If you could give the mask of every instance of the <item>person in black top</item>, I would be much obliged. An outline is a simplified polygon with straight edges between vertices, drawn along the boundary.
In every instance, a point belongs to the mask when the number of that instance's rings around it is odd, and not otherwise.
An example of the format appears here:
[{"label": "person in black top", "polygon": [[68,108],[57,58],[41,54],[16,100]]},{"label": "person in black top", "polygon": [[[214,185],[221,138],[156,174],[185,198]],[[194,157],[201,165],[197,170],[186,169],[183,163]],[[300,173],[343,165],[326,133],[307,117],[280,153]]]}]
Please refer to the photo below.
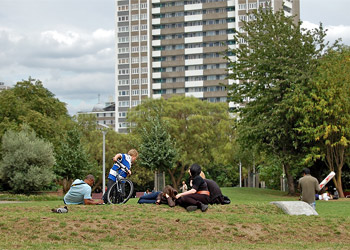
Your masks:
[{"label": "person in black top", "polygon": [[192,189],[190,190],[176,195],[177,202],[180,206],[184,207],[189,211],[195,211],[198,207],[203,212],[207,211],[208,207],[209,200],[210,194],[208,190],[207,184],[200,175],[201,171],[201,166],[195,163],[190,168],[190,173],[192,181]]}]

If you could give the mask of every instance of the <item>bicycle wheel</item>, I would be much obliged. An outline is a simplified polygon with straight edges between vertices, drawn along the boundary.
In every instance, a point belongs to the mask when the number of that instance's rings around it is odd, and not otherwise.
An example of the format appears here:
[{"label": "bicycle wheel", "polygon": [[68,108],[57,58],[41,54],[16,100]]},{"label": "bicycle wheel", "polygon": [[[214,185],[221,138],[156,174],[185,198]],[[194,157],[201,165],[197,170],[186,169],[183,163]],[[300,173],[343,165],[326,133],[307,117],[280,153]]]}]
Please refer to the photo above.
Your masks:
[{"label": "bicycle wheel", "polygon": [[121,204],[125,203],[129,200],[132,195],[134,189],[133,184],[130,180],[126,179],[123,179],[119,180],[114,184],[113,185],[108,192],[107,197],[108,203],[111,204]]}]

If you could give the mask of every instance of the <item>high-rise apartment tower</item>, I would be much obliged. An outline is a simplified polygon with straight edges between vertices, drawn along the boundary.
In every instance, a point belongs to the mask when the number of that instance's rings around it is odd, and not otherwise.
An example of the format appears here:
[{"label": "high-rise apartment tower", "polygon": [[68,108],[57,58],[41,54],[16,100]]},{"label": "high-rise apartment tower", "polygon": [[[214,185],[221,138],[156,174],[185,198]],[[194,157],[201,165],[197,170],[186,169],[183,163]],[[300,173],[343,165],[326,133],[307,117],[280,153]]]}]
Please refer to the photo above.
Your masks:
[{"label": "high-rise apartment tower", "polygon": [[260,6],[264,7],[271,6],[275,10],[283,9],[286,15],[296,15],[296,21],[299,17],[299,0],[169,0],[116,0],[116,80],[115,84],[116,98],[116,131],[121,132],[127,132],[126,116],[128,109],[137,105],[144,99],[149,97],[166,99],[174,95],[194,96],[204,101],[215,102],[227,102],[227,93],[221,83],[228,84],[235,84],[230,80],[225,79],[227,75],[227,61],[223,57],[226,50],[235,46],[234,35],[234,30],[239,30],[242,20],[248,20],[252,18],[249,13]]}]

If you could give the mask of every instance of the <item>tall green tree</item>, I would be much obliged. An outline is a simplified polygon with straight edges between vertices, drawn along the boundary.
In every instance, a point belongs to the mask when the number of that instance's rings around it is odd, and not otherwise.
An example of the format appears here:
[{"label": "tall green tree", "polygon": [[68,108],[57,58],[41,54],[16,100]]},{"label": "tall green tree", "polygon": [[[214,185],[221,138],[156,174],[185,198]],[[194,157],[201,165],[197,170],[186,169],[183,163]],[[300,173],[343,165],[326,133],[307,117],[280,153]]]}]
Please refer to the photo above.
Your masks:
[{"label": "tall green tree", "polygon": [[229,62],[229,78],[236,80],[235,84],[227,86],[229,93],[229,100],[241,105],[236,110],[240,115],[238,136],[244,148],[255,146],[260,150],[275,155],[283,165],[288,181],[289,192],[293,194],[295,190],[291,168],[297,163],[301,152],[297,134],[295,130],[296,122],[300,119],[299,114],[291,108],[295,104],[291,101],[293,96],[297,96],[308,83],[318,65],[317,59],[320,58],[326,45],[324,38],[326,34],[321,24],[319,28],[311,31],[301,28],[301,22],[295,23],[292,17],[285,17],[283,10],[274,13],[270,7],[264,10],[260,9],[254,12],[254,20],[243,22],[243,32],[237,32],[235,37],[238,42],[237,47],[231,51],[238,60],[231,60],[227,58]]},{"label": "tall green tree", "polygon": [[166,121],[168,125],[167,130],[176,143],[176,148],[179,156],[176,162],[170,170],[175,177],[175,181],[174,186],[178,186],[184,175],[188,167],[195,162],[201,165],[204,169],[212,167],[215,157],[224,157],[222,154],[218,156],[214,149],[220,145],[226,144],[228,138],[225,133],[221,133],[221,127],[228,126],[234,127],[230,123],[234,121],[229,117],[228,108],[226,103],[211,103],[202,101],[192,97],[176,96],[167,100],[161,99],[150,99],[130,111],[128,115],[129,121],[137,125],[132,129],[132,133],[138,134],[142,134],[142,128],[146,126],[148,122],[146,117],[153,117],[160,116],[162,120]]},{"label": "tall green tree", "polygon": [[168,172],[171,178],[174,187],[177,188],[176,180],[173,172],[171,171],[174,164],[177,160],[177,152],[175,146],[175,144],[167,130],[166,125],[159,116],[158,116],[148,118],[149,123],[144,127],[142,129],[141,139],[142,141],[139,148],[140,157],[139,163],[149,169],[153,171],[157,171]]},{"label": "tall green tree", "polygon": [[19,132],[8,130],[2,138],[2,152],[3,156],[0,165],[0,177],[2,185],[7,185],[10,190],[17,193],[25,193],[27,194],[35,191],[39,191],[48,186],[54,180],[53,167],[56,158],[54,158],[52,144],[44,140],[37,137],[34,131],[29,131],[31,130],[25,125],[23,130]]},{"label": "tall green tree", "polygon": [[9,129],[20,131],[22,124],[26,124],[33,128],[37,135],[53,143],[54,149],[59,144],[61,136],[67,127],[71,126],[72,122],[68,114],[65,104],[57,99],[51,92],[44,87],[41,81],[30,78],[17,83],[13,88],[0,92],[0,138]]},{"label": "tall green tree", "polygon": [[73,128],[65,133],[64,139],[61,142],[56,153],[56,159],[55,172],[58,177],[63,180],[63,190],[65,194],[68,191],[73,180],[77,178],[84,178],[88,174],[88,170],[92,169],[92,164],[86,150],[81,142],[81,132],[77,128]]},{"label": "tall green tree", "polygon": [[299,131],[302,132],[303,138],[312,145],[311,152],[306,156],[306,161],[321,159],[326,163],[330,171],[335,171],[336,177],[333,179],[336,187],[339,191],[340,197],[344,197],[342,185],[342,169],[349,155],[350,137],[350,48],[344,46],[337,50],[329,50],[320,61],[320,65],[317,70],[317,74],[310,83],[310,87],[303,97],[298,97],[302,104],[299,111],[305,115],[300,125]]}]

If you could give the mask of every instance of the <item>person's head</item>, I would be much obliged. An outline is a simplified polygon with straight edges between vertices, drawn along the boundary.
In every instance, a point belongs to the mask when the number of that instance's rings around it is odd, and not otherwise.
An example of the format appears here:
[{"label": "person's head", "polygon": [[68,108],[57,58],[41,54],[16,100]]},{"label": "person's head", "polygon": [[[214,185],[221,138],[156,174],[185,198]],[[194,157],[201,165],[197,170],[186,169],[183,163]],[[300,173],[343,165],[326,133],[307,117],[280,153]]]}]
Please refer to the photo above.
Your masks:
[{"label": "person's head", "polygon": [[182,182],[183,186],[185,183],[184,179]]},{"label": "person's head", "polygon": [[177,191],[171,186],[170,185],[166,185],[163,189],[162,192],[164,197],[166,193],[167,194],[171,197],[173,198],[177,195]]},{"label": "person's head", "polygon": [[310,169],[308,168],[304,168],[302,172],[304,176],[305,175],[309,175],[310,173]]},{"label": "person's head", "polygon": [[93,175],[89,174],[90,175],[87,175],[84,181],[86,183],[92,187],[94,185],[95,179]]},{"label": "person's head", "polygon": [[131,157],[131,162],[133,162],[137,159],[138,155],[138,153],[136,149],[131,149],[130,151],[129,149],[128,155],[132,156]]},{"label": "person's head", "polygon": [[199,165],[196,163],[195,163],[191,165],[190,170],[191,177],[193,178],[199,175],[200,175],[201,171],[201,169],[200,165]]}]

